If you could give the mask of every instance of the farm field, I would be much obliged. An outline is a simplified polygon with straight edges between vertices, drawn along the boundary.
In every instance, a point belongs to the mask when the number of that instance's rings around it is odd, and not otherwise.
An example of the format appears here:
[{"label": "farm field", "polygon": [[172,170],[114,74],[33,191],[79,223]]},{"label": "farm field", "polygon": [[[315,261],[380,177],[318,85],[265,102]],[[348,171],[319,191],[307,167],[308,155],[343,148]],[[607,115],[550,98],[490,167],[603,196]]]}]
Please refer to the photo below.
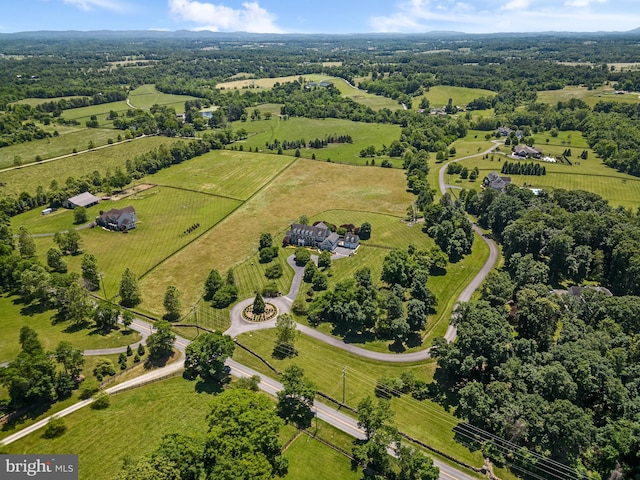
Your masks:
[{"label": "farm field", "polygon": [[0,193],[7,195],[17,195],[24,191],[34,194],[38,185],[48,189],[52,180],[56,180],[59,184],[63,184],[69,176],[76,178],[98,171],[103,176],[108,169],[114,169],[119,166],[124,170],[126,160],[164,144],[168,146],[179,140],[162,137],[142,137],[133,141],[111,146],[103,149],[82,153],[65,159],[31,166],[9,171],[0,172],[0,183],[4,184],[0,189]]},{"label": "farm field", "polygon": [[36,155],[44,160],[72,153],[74,149],[81,151],[87,149],[90,141],[96,146],[106,145],[109,139],[116,141],[118,133],[111,129],[98,128],[94,129],[89,129],[78,127],[55,128],[61,134],[57,137],[52,137],[0,148],[0,169],[14,166],[14,160],[16,156],[20,157],[21,163],[26,164],[35,162]]},{"label": "farm field", "polygon": [[396,110],[402,107],[396,101],[382,96],[371,94],[356,87],[350,85],[342,78],[318,74],[306,74],[307,75],[271,78],[251,79],[236,80],[217,84],[216,87],[220,89],[231,90],[246,88],[268,89],[273,87],[275,83],[289,83],[298,80],[301,76],[305,82],[311,81],[315,82],[326,81],[332,82],[335,87],[339,89],[343,96],[350,98],[375,110],[383,108],[388,108],[391,110]]},{"label": "farm field", "polygon": [[[546,176],[534,176],[510,175],[514,184],[534,188],[560,188],[568,190],[578,189],[593,192],[608,200],[612,206],[622,205],[623,207],[636,208],[640,202],[640,178],[619,172],[603,164],[591,153],[588,160],[577,160],[573,157],[573,165],[541,162],[545,167],[547,172]],[[492,171],[499,172],[504,161],[515,161],[501,155],[494,155],[494,161],[480,157],[462,161],[467,168],[471,169],[477,166],[480,171],[479,180],[475,182],[460,179],[458,175],[447,175],[446,181],[449,184],[469,189],[480,189],[481,180]]]},{"label": "farm field", "polygon": [[[233,127],[234,131],[243,127],[249,133],[249,137],[241,143],[246,151],[249,148],[257,148],[266,153],[277,153],[265,149],[266,142],[271,143],[276,139],[282,141],[291,141],[303,139],[308,142],[317,138],[321,139],[331,135],[351,135],[354,143],[332,144],[325,148],[317,149],[301,149],[301,156],[305,158],[312,158],[312,154],[319,160],[325,160],[329,159],[334,162],[361,165],[370,162],[370,158],[362,158],[358,155],[362,149],[373,144],[377,150],[400,138],[401,128],[395,125],[361,123],[347,120],[331,119],[327,118],[322,120],[301,118],[292,118],[285,120],[275,117],[270,120],[263,120],[244,122],[234,122]],[[401,159],[392,159],[396,167],[401,165]],[[376,163],[380,163],[385,157],[376,157]],[[294,150],[287,150],[286,153],[293,155]]]},{"label": "farm field", "polygon": [[188,100],[194,100],[196,97],[184,95],[164,94],[156,90],[155,85],[151,84],[146,84],[137,88],[129,93],[129,101],[135,108],[148,110],[155,104],[173,107],[176,111],[178,113],[184,112],[184,103]]},{"label": "farm field", "polygon": [[[107,297],[114,297],[117,293],[122,273],[127,266],[139,277],[155,267],[166,258],[195,240],[240,205],[239,201],[200,193],[165,187],[156,187],[117,201],[99,204],[101,209],[122,208],[130,205],[135,208],[139,220],[138,227],[126,234],[106,231],[98,227],[80,231],[82,251],[96,256],[100,271],[104,273],[104,281]],[[35,238],[39,254],[44,256],[48,248],[54,245],[52,237]],[[74,257],[66,257],[70,271],[80,271],[81,255]],[[182,285],[178,271],[174,276],[164,278],[167,282]],[[201,223],[196,231],[185,235],[184,231],[196,223]],[[160,302],[157,308],[162,308]]]},{"label": "farm field", "polygon": [[112,121],[105,118],[111,110],[121,114],[130,109],[125,100],[117,102],[106,103],[102,104],[64,110],[61,117],[67,120],[76,120],[84,126],[84,122],[90,119],[91,115],[96,115],[99,124],[102,128],[106,126],[111,127],[113,123]]},{"label": "farm field", "polygon": [[404,172],[392,169],[358,167],[298,159],[279,176],[277,181],[269,183],[211,231],[186,248],[178,252],[148,275],[141,283],[144,299],[143,307],[150,311],[156,311],[161,302],[163,291],[173,278],[180,278],[182,298],[185,305],[193,304],[200,296],[203,283],[209,271],[214,267],[222,272],[245,261],[257,251],[257,243],[261,233],[268,232],[275,236],[287,229],[289,225],[303,214],[312,217],[321,212],[338,207],[401,216],[405,214],[406,208],[412,200],[412,195],[407,193]]},{"label": "farm field", "polygon": [[637,94],[626,94],[618,95],[614,93],[614,89],[610,87],[602,87],[590,90],[586,87],[568,86],[561,90],[541,91],[537,92],[537,101],[541,103],[548,103],[554,105],[560,101],[566,102],[573,98],[582,100],[592,108],[598,101],[611,101],[631,103],[640,103],[640,96]]},{"label": "farm field", "polygon": [[[62,436],[54,439],[44,439],[40,430],[2,449],[9,453],[37,453],[43,451],[53,454],[75,453],[79,454],[79,479],[84,480],[109,480],[120,470],[125,460],[135,461],[152,452],[158,446],[164,434],[177,433],[203,437],[208,429],[206,420],[212,393],[196,391],[195,384],[177,377],[112,396],[109,408],[102,410],[83,409],[63,418],[68,429]],[[330,476],[321,478],[358,479],[362,476],[350,470],[350,460],[314,439],[303,434],[295,440],[283,454],[289,459],[289,474],[283,478],[294,480],[317,478],[317,471],[325,471]],[[350,451],[351,438],[322,422],[318,422],[317,436]],[[283,426],[280,432],[280,438],[283,445],[297,432],[290,426]],[[136,435],[135,451],[121,447],[123,436]],[[322,465],[313,470],[315,476],[305,476],[309,470],[307,463],[311,454],[315,462],[321,461]]]},{"label": "farm field", "polygon": [[449,86],[438,85],[430,87],[429,91],[424,94],[420,97],[414,97],[412,104],[412,109],[416,110],[420,103],[421,98],[428,98],[431,107],[441,107],[447,105],[450,98],[452,99],[452,103],[459,106],[464,105],[479,97],[495,96],[495,92],[489,90],[473,88]]},{"label": "farm field", "polygon": [[45,350],[52,351],[61,340],[69,341],[76,348],[83,349],[107,348],[127,345],[139,341],[140,335],[136,332],[114,331],[107,335],[98,334],[89,329],[73,332],[66,332],[69,323],[62,322],[52,325],[56,311],[38,311],[32,307],[25,306],[20,303],[19,297],[3,295],[0,298],[0,311],[2,311],[2,322],[0,322],[0,336],[3,340],[0,344],[0,363],[14,359],[20,351],[19,334],[21,326],[29,326],[37,332]]},{"label": "farm field", "polygon": [[29,105],[33,107],[45,103],[53,102],[57,102],[61,100],[67,100],[75,98],[82,98],[82,95],[72,95],[70,96],[66,96],[47,98],[24,98],[14,103],[18,104],[22,104]]},{"label": "farm field", "polygon": [[145,178],[149,182],[163,184],[246,200],[248,198],[294,161],[294,157],[268,155],[235,151],[221,150],[209,153],[163,170]]}]

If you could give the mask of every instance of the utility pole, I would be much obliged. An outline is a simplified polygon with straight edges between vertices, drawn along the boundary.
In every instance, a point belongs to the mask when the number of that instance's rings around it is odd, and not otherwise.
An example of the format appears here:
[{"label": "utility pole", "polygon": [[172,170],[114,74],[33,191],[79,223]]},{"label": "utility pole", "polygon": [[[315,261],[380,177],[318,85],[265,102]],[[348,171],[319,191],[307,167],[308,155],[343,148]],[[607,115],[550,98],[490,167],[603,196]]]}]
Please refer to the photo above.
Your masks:
[{"label": "utility pole", "polygon": [[342,374],[343,384],[342,398],[342,402],[343,406],[345,404],[346,394],[346,378],[347,368],[345,365],[343,368]]}]

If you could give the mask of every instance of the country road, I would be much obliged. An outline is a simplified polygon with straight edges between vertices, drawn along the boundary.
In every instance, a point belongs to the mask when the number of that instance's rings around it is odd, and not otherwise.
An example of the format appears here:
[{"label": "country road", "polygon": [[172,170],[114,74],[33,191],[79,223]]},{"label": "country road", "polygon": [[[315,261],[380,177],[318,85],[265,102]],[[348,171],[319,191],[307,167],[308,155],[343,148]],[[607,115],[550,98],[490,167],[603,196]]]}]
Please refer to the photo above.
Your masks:
[{"label": "country road", "polygon": [[[318,418],[353,437],[360,439],[365,437],[364,431],[357,425],[357,420],[337,410],[315,400],[314,405],[315,412]],[[175,361],[166,366],[106,389],[107,393],[114,394],[147,384],[160,379],[175,375],[183,369],[183,361]],[[229,368],[232,375],[239,378],[257,375],[261,378],[259,388],[269,395],[274,396],[283,388],[281,383],[231,359],[227,359],[226,364]],[[440,468],[440,480],[478,480],[475,476],[468,474],[438,460],[434,459],[434,464]],[[8,445],[46,426],[49,421],[53,416],[43,419],[1,440],[0,445]],[[66,416],[93,403],[94,399],[86,399],[78,402],[54,415],[59,418]],[[131,327],[143,334],[153,331],[153,325],[137,318]],[[190,341],[177,335],[174,345],[182,356]]]}]

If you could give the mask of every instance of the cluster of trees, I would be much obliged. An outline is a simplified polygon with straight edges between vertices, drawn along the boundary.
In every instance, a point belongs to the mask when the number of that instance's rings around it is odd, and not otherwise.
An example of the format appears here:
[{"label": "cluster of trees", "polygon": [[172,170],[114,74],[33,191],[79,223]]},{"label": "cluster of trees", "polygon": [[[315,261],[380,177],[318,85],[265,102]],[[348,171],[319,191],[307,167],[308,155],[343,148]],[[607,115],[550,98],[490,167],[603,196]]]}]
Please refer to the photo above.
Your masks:
[{"label": "cluster of trees", "polygon": [[471,252],[474,237],[472,225],[458,200],[454,201],[447,192],[438,203],[432,203],[426,206],[423,211],[426,231],[434,240],[441,250],[447,254],[450,262],[456,262]]},{"label": "cluster of trees", "polygon": [[308,142],[304,139],[290,141],[286,140],[280,141],[276,139],[272,142],[267,141],[265,145],[267,149],[272,150],[279,150],[277,151],[304,148],[311,148],[318,149],[327,147],[329,144],[338,143],[353,143],[353,138],[349,135],[329,135],[322,139],[317,138]]},{"label": "cluster of trees", "polygon": [[535,176],[539,176],[546,175],[546,167],[543,165],[541,165],[537,162],[531,162],[527,163],[523,162],[511,162],[505,161],[501,169],[501,173],[505,174],[528,175]]},{"label": "cluster of trees", "polygon": [[[637,282],[640,246],[637,215],[623,209],[610,207],[606,200],[595,194],[582,191],[568,191],[559,189],[536,196],[529,190],[508,186],[504,195],[488,189],[480,193],[464,192],[460,198],[468,212],[478,216],[479,224],[492,230],[495,237],[501,240],[506,263],[517,275],[536,275],[542,283],[569,280],[578,284],[588,279],[606,285],[617,295],[640,295],[640,286]],[[525,281],[524,276],[519,282]]]},{"label": "cluster of trees", "polygon": [[50,123],[50,119],[47,115],[37,111],[28,105],[13,105],[6,111],[0,113],[0,147],[16,144],[49,137],[52,133],[45,131],[41,126],[36,125],[35,121],[42,121],[42,123]]},{"label": "cluster of trees", "polygon": [[121,90],[111,90],[108,91],[97,93],[90,97],[84,96],[79,97],[63,98],[58,100],[41,103],[35,106],[36,110],[53,114],[54,117],[60,116],[64,110],[120,101],[126,100],[127,96],[125,91]]},{"label": "cluster of trees", "polygon": [[[433,465],[433,460],[429,457],[411,447],[402,444],[401,437],[393,422],[394,413],[388,401],[383,399],[375,400],[368,396],[363,399],[358,405],[358,426],[365,430],[366,440],[354,442],[353,455],[356,461],[367,471],[371,472],[377,477],[401,480],[437,480],[440,476],[439,469]],[[388,452],[389,447],[393,448],[396,459],[392,458]]]},{"label": "cluster of trees", "polygon": [[[338,283],[334,289],[312,296],[307,311],[308,320],[315,325],[326,321],[332,324],[337,335],[351,336],[373,334],[380,338],[393,339],[399,346],[408,341],[412,335],[424,329],[426,325],[428,315],[437,301],[426,285],[429,269],[435,269],[435,263],[446,264],[446,259],[434,252],[420,251],[413,249],[409,252],[397,249],[391,251],[384,261],[381,279],[390,287],[384,293],[380,292],[371,275],[371,271],[366,267],[357,271],[353,278]],[[315,287],[317,274],[323,275],[314,267],[305,269],[305,273],[309,272]]]},{"label": "cluster of trees", "polygon": [[235,278],[232,269],[229,269],[224,280],[220,274],[216,269],[212,269],[209,274],[205,282],[204,289],[204,299],[211,301],[214,308],[224,308],[228,306],[232,303],[237,300],[238,294],[238,288],[235,284]]},{"label": "cluster of trees", "polygon": [[[46,404],[67,398],[77,388],[81,381],[80,376],[84,360],[81,350],[74,349],[69,342],[61,341],[53,352],[45,352],[36,332],[28,326],[23,326],[20,331],[19,339],[21,346],[21,350],[16,359],[0,371],[0,381],[6,388],[9,394],[9,408],[14,409],[31,406],[37,404]],[[61,365],[62,369],[56,368],[56,363]]]}]

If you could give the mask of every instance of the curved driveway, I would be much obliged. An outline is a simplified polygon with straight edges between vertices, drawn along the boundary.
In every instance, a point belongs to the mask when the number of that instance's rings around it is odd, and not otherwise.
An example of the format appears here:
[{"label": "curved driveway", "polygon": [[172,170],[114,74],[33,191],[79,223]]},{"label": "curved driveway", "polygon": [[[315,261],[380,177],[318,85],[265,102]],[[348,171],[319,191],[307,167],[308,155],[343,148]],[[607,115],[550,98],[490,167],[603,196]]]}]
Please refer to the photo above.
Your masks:
[{"label": "curved driveway", "polygon": [[[305,325],[296,324],[299,331],[315,339],[358,356],[373,360],[395,363],[402,363],[417,362],[430,358],[430,348],[414,352],[402,354],[387,353],[371,351],[346,342],[336,337],[325,334]],[[276,319],[258,323],[244,320],[242,316],[242,310],[253,302],[252,297],[238,303],[230,312],[231,327],[224,333],[233,337],[250,331],[274,328],[276,323]],[[482,236],[482,231],[474,224],[474,231],[489,245],[490,253],[484,265],[458,297],[457,302],[467,302],[481,284],[497,262],[498,256],[498,250],[494,241]],[[293,254],[286,259],[295,272],[290,291],[286,296],[269,299],[269,303],[274,304],[281,313],[289,313],[293,302],[298,294],[304,271],[304,267],[298,267],[295,263]],[[456,326],[450,324],[444,337],[450,342],[455,340],[457,332]],[[439,172],[440,184],[440,189],[443,194],[446,190],[446,185],[444,181],[445,163]],[[493,147],[482,153],[454,160],[459,161],[488,153],[498,146],[497,142]],[[316,256],[313,260],[317,262]]]}]

